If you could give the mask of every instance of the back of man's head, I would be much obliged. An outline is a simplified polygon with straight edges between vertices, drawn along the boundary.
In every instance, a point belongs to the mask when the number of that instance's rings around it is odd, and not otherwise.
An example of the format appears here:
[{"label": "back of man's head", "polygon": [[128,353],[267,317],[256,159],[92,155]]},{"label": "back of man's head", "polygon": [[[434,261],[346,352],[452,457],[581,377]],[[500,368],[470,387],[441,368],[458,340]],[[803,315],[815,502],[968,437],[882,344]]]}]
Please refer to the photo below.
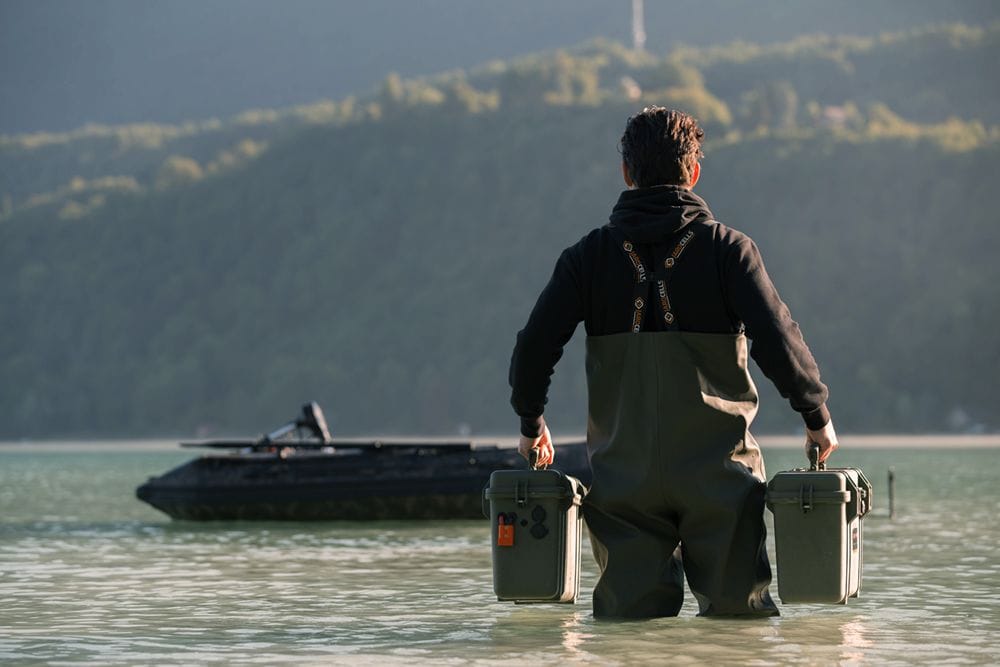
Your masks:
[{"label": "back of man's head", "polygon": [[620,142],[620,151],[629,176],[636,186],[641,188],[662,185],[688,186],[692,181],[701,150],[704,133],[694,118],[685,113],[656,106],[650,106],[628,119],[625,130]]}]

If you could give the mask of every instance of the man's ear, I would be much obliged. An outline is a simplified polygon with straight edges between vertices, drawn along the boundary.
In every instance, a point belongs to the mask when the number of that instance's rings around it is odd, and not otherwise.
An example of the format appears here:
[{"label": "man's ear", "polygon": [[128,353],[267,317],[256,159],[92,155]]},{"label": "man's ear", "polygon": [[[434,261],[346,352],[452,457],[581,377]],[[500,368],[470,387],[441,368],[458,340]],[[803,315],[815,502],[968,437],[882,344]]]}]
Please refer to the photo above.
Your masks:
[{"label": "man's ear", "polygon": [[687,189],[693,189],[699,180],[701,171],[700,162],[696,162],[694,166],[692,177],[690,182]]},{"label": "man's ear", "polygon": [[621,164],[622,175],[625,184],[628,188],[632,188],[635,186],[634,182],[629,173],[627,165],[624,159]]}]

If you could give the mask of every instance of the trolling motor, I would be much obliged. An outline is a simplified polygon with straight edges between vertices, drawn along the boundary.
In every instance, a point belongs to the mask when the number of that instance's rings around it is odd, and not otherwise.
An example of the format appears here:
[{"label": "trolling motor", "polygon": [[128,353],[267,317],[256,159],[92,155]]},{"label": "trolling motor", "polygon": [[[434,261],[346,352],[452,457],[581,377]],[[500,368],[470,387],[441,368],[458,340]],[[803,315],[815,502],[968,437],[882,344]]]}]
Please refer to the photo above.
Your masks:
[{"label": "trolling motor", "polygon": [[302,405],[302,414],[294,420],[267,434],[255,443],[254,448],[262,448],[282,444],[277,442],[295,431],[297,440],[302,440],[302,431],[307,430],[310,435],[325,444],[331,443],[332,439],[323,413],[319,405],[315,401]]}]

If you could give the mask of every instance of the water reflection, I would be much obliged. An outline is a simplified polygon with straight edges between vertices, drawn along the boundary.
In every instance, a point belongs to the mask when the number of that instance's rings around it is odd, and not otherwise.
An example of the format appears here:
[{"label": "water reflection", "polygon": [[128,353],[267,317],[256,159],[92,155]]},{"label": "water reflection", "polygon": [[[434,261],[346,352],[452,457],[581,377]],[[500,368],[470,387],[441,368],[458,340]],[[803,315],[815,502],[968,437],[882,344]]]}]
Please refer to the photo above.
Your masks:
[{"label": "water reflection", "polygon": [[581,621],[584,615],[582,612],[577,612],[563,619],[562,626],[562,645],[565,655],[571,658],[577,658],[582,656],[583,652],[582,647],[587,639],[593,638],[593,634],[584,631]]},{"label": "water reflection", "polygon": [[855,664],[861,662],[865,656],[864,650],[872,646],[872,642],[866,638],[866,624],[863,618],[857,617],[842,624],[840,630],[842,636],[841,647],[841,664]]}]

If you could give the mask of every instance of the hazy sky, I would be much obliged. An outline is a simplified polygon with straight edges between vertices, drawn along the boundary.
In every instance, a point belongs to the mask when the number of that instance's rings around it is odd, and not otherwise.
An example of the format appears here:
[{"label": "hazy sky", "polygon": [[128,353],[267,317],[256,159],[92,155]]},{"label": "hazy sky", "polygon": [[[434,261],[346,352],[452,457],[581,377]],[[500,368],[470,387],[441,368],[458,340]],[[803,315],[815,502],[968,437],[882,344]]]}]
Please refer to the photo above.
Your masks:
[{"label": "hazy sky", "polygon": [[[489,60],[577,44],[596,35],[629,42],[631,0],[356,0],[348,3],[322,0],[179,0],[156,2],[137,0],[0,0],[0,133],[67,129],[91,122],[177,121],[231,115],[248,108],[284,106],[371,90],[390,70],[409,76],[480,64]],[[941,21],[985,22],[998,20],[1000,3],[983,0],[837,0],[744,0],[646,0],[648,49],[662,54],[678,43],[701,44],[746,40],[775,41],[810,32],[863,34]]]}]

